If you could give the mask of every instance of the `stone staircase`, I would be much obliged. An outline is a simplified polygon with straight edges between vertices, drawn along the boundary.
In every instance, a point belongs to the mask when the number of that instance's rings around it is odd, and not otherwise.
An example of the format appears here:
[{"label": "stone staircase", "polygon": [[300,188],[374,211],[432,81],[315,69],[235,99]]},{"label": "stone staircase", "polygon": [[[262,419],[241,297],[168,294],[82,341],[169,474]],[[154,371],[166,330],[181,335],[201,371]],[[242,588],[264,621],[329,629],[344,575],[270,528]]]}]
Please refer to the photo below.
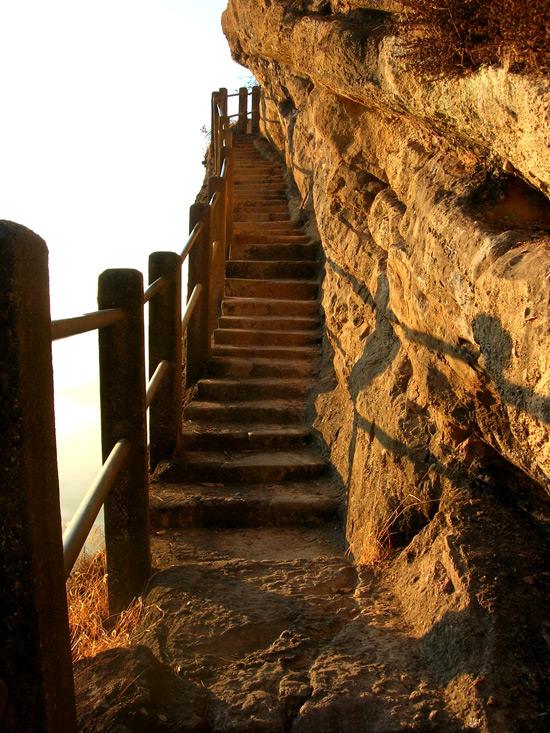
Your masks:
[{"label": "stone staircase", "polygon": [[257,138],[248,136],[235,139],[235,212],[234,239],[226,269],[226,283],[221,316],[213,335],[212,355],[205,376],[198,384],[194,398],[184,411],[182,451],[177,458],[159,465],[151,497],[151,521],[153,529],[192,527],[320,526],[337,520],[340,498],[328,476],[328,464],[312,441],[311,431],[302,421],[308,387],[317,374],[321,336],[318,297],[318,245],[290,221],[283,167],[279,162],[261,156]]},{"label": "stone staircase", "polygon": [[464,730],[443,708],[444,690],[439,685],[394,597],[394,580],[371,568],[353,566],[346,554],[340,512],[342,497],[303,417],[308,388],[317,375],[320,337],[316,246],[290,222],[281,165],[263,158],[253,137],[236,138],[236,214],[234,242],[227,268],[226,292],[208,368],[184,414],[182,454],[158,467],[151,486],[152,548],[156,569],[143,597],[143,615],[127,649],[115,649],[76,665],[79,729],[92,731],[125,730],[231,733],[391,733],[395,731]]}]

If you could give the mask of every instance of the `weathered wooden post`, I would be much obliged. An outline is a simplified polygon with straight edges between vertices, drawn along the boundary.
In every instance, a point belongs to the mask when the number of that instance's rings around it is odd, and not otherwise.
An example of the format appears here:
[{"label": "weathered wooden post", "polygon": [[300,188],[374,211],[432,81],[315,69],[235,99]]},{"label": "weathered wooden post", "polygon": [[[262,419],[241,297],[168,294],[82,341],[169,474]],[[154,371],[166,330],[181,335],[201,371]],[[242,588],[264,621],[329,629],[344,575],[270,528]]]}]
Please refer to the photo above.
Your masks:
[{"label": "weathered wooden post", "polygon": [[251,91],[251,133],[255,134],[259,133],[260,129],[260,86],[254,86]]},{"label": "weathered wooden post", "polygon": [[189,253],[188,278],[188,300],[196,285],[201,285],[202,289],[199,301],[195,307],[187,329],[186,342],[187,346],[186,355],[186,387],[193,386],[203,373],[210,354],[211,330],[211,211],[210,205],[197,203],[190,206],[190,232],[198,222],[202,221],[203,227],[198,239]]},{"label": "weathered wooden post", "polygon": [[234,164],[233,149],[231,146],[231,134],[228,139],[228,145],[223,147],[221,151],[221,160],[222,168],[226,160],[226,211],[225,220],[226,224],[225,245],[225,260],[229,259],[231,246],[233,242],[234,218]]},{"label": "weathered wooden post", "polygon": [[227,196],[227,179],[219,176],[211,176],[208,182],[208,195],[210,201],[215,193],[219,194],[213,207],[211,223],[211,241],[219,243],[213,254],[211,269],[212,284],[211,301],[212,305],[211,316],[212,327],[216,327],[218,319],[221,314],[221,306],[225,285],[226,236]]},{"label": "weathered wooden post", "polygon": [[60,510],[55,438],[47,249],[43,240],[26,228],[4,220],[0,224],[0,404],[0,426],[2,437],[0,446],[0,677],[7,689],[7,700],[0,714],[0,729],[8,731],[76,731],[76,718],[63,564]]},{"label": "weathered wooden post", "polygon": [[181,297],[181,266],[179,254],[171,252],[155,252],[149,256],[149,284],[162,277],[166,278],[166,285],[149,302],[149,378],[151,378],[158,364],[163,360],[169,361],[170,370],[161,383],[149,410],[149,449],[150,471],[162,460],[171,457],[179,445],[181,433],[182,370]]},{"label": "weathered wooden post", "polygon": [[244,87],[239,88],[239,102],[238,131],[241,134],[246,134],[247,130],[247,110],[248,90]]},{"label": "weathered wooden post", "polygon": [[210,152],[213,157],[214,169],[217,173],[219,163],[218,154],[220,125],[218,120],[220,120],[218,111],[219,97],[219,92],[212,92],[211,99],[211,131]]},{"label": "weathered wooden post", "polygon": [[227,88],[220,88],[218,92],[218,99],[222,117],[227,116],[228,103],[227,100],[228,96],[228,92]]},{"label": "weathered wooden post", "polygon": [[123,308],[128,315],[121,323],[99,329],[99,350],[102,452],[104,461],[117,441],[124,438],[130,442],[130,453],[111,488],[104,505],[105,539],[107,558],[107,576],[110,614],[117,614],[124,610],[136,597],[140,596],[150,575],[150,556],[147,441],[146,432],[143,297],[143,277],[138,271],[129,269],[110,269],[100,274],[98,286],[98,304],[100,309]]}]

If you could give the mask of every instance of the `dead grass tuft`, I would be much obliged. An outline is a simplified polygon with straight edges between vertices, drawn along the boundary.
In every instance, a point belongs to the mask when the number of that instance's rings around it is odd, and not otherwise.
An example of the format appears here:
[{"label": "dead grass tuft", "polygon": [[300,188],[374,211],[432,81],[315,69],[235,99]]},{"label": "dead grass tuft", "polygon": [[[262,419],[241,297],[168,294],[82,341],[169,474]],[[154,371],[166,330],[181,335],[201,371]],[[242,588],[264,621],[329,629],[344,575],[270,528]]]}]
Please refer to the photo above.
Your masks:
[{"label": "dead grass tuft", "polygon": [[104,548],[92,556],[84,556],[77,564],[67,583],[67,593],[72,657],[74,662],[110,648],[129,646],[130,636],[141,616],[143,608],[142,599],[138,598],[129,608],[114,620],[110,618],[108,610],[106,563],[106,554]]},{"label": "dead grass tuft", "polygon": [[405,500],[401,501],[393,511],[380,520],[380,513],[375,506],[370,513],[368,522],[364,530],[359,559],[359,564],[371,567],[384,561],[389,556],[392,546],[392,531],[398,521],[405,513],[414,509],[424,508],[431,504],[437,503],[437,500],[421,500],[409,493],[409,496],[412,500],[405,504]]},{"label": "dead grass tuft", "polygon": [[544,72],[550,70],[550,5],[547,0],[402,0],[403,10],[402,27],[414,60],[420,69],[433,73],[457,73],[476,69],[483,65],[502,65],[513,70],[534,70]]}]

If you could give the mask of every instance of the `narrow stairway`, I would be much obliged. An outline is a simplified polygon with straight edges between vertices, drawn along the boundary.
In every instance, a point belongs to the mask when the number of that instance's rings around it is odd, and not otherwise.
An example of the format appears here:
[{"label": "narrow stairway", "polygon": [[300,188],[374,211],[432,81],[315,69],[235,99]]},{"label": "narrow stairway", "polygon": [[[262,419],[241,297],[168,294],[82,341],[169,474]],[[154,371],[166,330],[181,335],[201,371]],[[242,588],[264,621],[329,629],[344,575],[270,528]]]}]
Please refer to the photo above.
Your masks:
[{"label": "narrow stairway", "polygon": [[263,158],[253,136],[235,138],[235,234],[226,273],[225,296],[205,378],[199,382],[194,400],[184,410],[183,450],[179,458],[161,465],[151,499],[151,517],[153,528],[193,526],[248,527],[287,525],[319,525],[337,520],[339,498],[327,477],[327,462],[312,443],[311,431],[302,420],[308,386],[318,371],[320,335],[318,292],[318,245],[290,221],[282,164]]},{"label": "narrow stairway", "polygon": [[180,456],[160,466],[151,486],[152,548],[156,569],[143,600],[143,615],[127,649],[110,651],[75,670],[82,730],[123,730],[228,733],[393,733],[397,731],[464,730],[445,710],[444,695],[394,597],[393,580],[371,568],[353,566],[346,557],[340,516],[340,495],[302,417],[308,387],[317,374],[320,336],[316,246],[290,222],[281,165],[262,157],[252,136],[235,141],[236,215],[234,243],[227,269],[226,291],[207,375],[199,382],[194,400],[184,410],[184,445]]}]

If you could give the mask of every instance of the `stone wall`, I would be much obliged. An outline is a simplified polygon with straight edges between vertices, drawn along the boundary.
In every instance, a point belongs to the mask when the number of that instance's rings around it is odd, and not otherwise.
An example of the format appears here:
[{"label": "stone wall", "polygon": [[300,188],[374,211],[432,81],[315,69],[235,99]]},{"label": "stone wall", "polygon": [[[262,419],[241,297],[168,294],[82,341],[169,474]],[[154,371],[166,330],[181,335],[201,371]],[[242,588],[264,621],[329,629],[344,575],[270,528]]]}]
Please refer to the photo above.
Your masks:
[{"label": "stone wall", "polygon": [[390,26],[392,3],[369,0],[231,0],[222,22],[235,58],[253,72],[263,88],[262,121],[264,133],[282,153],[297,185],[297,214],[316,222],[324,254],[323,306],[326,323],[323,372],[312,398],[313,421],[347,490],[347,537],[357,561],[372,559],[391,524],[392,544],[406,543],[459,493],[489,490],[495,497],[512,495],[536,517],[544,513],[550,489],[550,320],[550,206],[546,196],[550,182],[550,86],[547,80],[490,68],[454,78],[424,79]]}]

